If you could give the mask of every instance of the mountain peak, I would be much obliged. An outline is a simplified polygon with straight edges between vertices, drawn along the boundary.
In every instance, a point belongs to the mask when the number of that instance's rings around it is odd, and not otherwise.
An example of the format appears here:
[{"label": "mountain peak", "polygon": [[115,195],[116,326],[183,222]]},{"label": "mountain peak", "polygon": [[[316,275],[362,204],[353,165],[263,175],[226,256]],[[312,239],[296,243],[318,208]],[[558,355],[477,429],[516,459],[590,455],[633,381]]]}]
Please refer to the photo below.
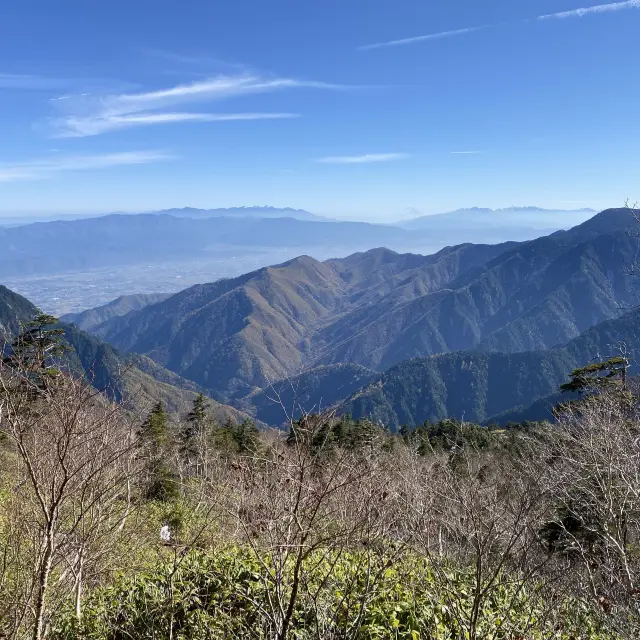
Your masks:
[{"label": "mountain peak", "polygon": [[595,234],[608,233],[621,230],[630,229],[637,229],[640,234],[640,209],[624,208],[613,208],[604,210],[592,217],[588,220],[575,228],[576,230],[585,231]]}]

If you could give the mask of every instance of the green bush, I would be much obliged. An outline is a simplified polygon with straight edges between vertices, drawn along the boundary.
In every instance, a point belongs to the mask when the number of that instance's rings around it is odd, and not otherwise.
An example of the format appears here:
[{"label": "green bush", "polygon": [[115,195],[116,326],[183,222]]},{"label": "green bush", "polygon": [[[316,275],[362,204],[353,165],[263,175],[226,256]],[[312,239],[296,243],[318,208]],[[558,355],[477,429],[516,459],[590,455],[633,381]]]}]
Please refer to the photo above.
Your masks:
[{"label": "green bush", "polygon": [[[259,558],[248,548],[231,548],[212,555],[191,551],[154,570],[131,577],[123,577],[111,586],[95,590],[86,600],[81,625],[71,607],[58,615],[52,626],[51,640],[108,640],[172,638],[179,640],[201,640],[229,638],[274,638],[275,634],[267,613],[276,590],[268,558]],[[391,562],[388,557],[357,552],[340,554],[330,557],[317,554],[306,559],[308,582],[302,583],[288,637],[297,640],[352,637],[362,639],[456,640],[469,636],[459,627],[460,611],[456,614],[440,582],[436,580],[426,560],[406,553],[399,562]],[[543,596],[520,590],[515,586],[494,591],[480,614],[477,638],[494,637],[498,640],[519,637],[538,640],[587,638],[594,640],[615,637],[603,631],[593,610],[583,602],[566,600],[561,619],[546,619]],[[452,570],[447,576],[447,588],[454,588],[465,615],[471,614],[472,572]]]}]

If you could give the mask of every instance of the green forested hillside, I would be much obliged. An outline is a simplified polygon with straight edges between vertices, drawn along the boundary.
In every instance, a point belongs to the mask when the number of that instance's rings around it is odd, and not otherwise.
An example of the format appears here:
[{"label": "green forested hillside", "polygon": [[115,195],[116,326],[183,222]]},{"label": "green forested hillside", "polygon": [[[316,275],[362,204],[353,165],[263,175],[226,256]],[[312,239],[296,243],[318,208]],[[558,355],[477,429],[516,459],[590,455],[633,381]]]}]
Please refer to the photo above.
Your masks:
[{"label": "green forested hillside", "polygon": [[253,415],[260,421],[273,426],[288,426],[291,420],[297,420],[305,413],[321,412],[327,410],[376,378],[378,374],[372,370],[353,364],[338,364],[336,365],[324,365],[284,380],[276,381],[264,389],[253,393],[239,401],[237,405]]},{"label": "green forested hillside", "polygon": [[558,389],[573,369],[586,365],[591,361],[619,354],[622,347],[632,361],[632,372],[639,370],[633,356],[640,351],[640,311],[636,310],[616,319],[597,324],[564,346],[548,350],[507,354],[498,352],[465,351],[409,360],[393,367],[369,385],[360,390],[340,406],[342,411],[357,417],[366,416],[396,428],[404,424],[416,425],[428,420],[439,420],[447,417],[482,422],[494,419],[504,422],[514,419],[538,419],[549,417],[548,406],[555,400]]}]

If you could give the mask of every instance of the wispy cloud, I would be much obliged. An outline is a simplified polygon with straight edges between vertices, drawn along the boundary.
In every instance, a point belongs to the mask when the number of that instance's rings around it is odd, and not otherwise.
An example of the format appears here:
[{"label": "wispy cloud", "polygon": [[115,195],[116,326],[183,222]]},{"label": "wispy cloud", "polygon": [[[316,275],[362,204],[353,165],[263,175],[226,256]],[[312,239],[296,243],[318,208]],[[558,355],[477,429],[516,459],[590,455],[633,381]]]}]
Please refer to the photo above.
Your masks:
[{"label": "wispy cloud", "polygon": [[455,155],[478,155],[484,153],[483,151],[477,150],[466,150],[462,151],[450,151],[450,154]]},{"label": "wispy cloud", "polygon": [[361,46],[358,50],[369,50],[387,47],[393,47],[413,44],[421,42],[440,39],[469,34],[485,29],[489,28],[489,24],[483,26],[466,28],[447,31],[424,35],[377,43]]},{"label": "wispy cloud", "polygon": [[53,120],[56,136],[61,137],[78,137],[96,135],[117,129],[181,122],[214,122],[238,120],[259,120],[298,117],[295,113],[234,113],[230,114],[210,113],[175,112],[171,109],[179,105],[212,102],[248,95],[294,89],[344,90],[350,87],[328,83],[284,78],[268,78],[253,74],[240,74],[229,76],[221,76],[178,85],[154,91],[105,95],[91,94],[58,101],[57,105],[68,113],[64,116]]},{"label": "wispy cloud", "polygon": [[392,161],[404,159],[410,157],[409,154],[403,153],[383,153],[381,154],[367,154],[356,156],[338,156],[326,157],[318,159],[316,162],[330,164],[358,164],[382,162]]},{"label": "wispy cloud", "polygon": [[[496,24],[474,27],[458,29],[423,35],[388,41],[371,44],[358,47],[358,49],[363,51],[381,48],[409,45],[427,41],[442,39],[456,36],[460,36],[499,26]],[[632,9],[640,9],[640,0],[625,0],[627,1],[609,3],[551,14],[538,16],[536,19],[542,21],[551,19],[578,18],[593,14],[597,14]],[[527,19],[522,22],[528,22],[531,20]]]},{"label": "wispy cloud", "polygon": [[139,126],[176,123],[181,122],[215,122],[284,119],[301,117],[299,114],[286,113],[196,113],[165,112],[161,113],[147,113],[119,116],[91,117],[80,117],[70,116],[65,121],[65,127],[59,136],[64,137],[84,137],[102,134],[111,131]]},{"label": "wispy cloud", "polygon": [[551,14],[539,16],[537,20],[559,19],[579,17],[578,18],[588,15],[625,10],[630,9],[640,9],[640,0],[627,0],[627,1],[604,4],[583,8]]},{"label": "wispy cloud", "polygon": [[10,164],[0,164],[0,182],[11,182],[46,179],[62,172],[89,170],[128,165],[146,164],[168,160],[174,158],[169,154],[157,151],[133,151],[107,154],[92,155],[53,156],[30,161]]}]

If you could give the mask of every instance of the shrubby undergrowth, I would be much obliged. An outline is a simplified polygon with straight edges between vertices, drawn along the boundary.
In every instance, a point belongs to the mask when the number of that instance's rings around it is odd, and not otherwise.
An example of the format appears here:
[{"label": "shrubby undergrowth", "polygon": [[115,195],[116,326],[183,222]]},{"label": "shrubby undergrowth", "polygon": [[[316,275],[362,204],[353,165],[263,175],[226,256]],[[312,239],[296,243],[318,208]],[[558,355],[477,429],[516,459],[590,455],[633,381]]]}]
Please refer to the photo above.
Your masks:
[{"label": "shrubby undergrowth", "polygon": [[0,423],[2,463],[0,481],[0,635],[10,639],[241,638],[274,639],[521,639],[636,638],[640,630],[640,418],[635,397],[617,374],[596,385],[586,372],[580,379],[583,398],[558,409],[557,424],[512,425],[504,431],[449,420],[394,434],[371,422],[330,415],[308,415],[290,424],[288,432],[259,432],[252,423],[219,425],[210,418],[205,397],[196,397],[192,411],[176,421],[158,404],[145,416],[133,416],[95,392],[92,386],[53,367],[47,357],[57,340],[43,317],[5,358],[0,370]]},{"label": "shrubby undergrowth", "polygon": [[[273,638],[278,633],[263,612],[270,607],[269,597],[278,587],[269,576],[269,558],[257,558],[249,548],[235,547],[212,553],[190,551],[177,566],[171,559],[148,573],[120,577],[113,585],[96,590],[86,601],[83,620],[79,622],[71,608],[58,616],[51,635],[56,639],[88,638],[169,638],[195,639],[240,637]],[[448,596],[428,560],[413,553],[391,558],[382,553],[371,556],[362,552],[344,552],[327,556],[317,552],[304,561],[311,580],[295,604],[290,638],[444,639],[466,637],[466,631],[458,616],[447,604]],[[477,626],[477,637],[514,638],[614,638],[602,616],[586,602],[567,598],[551,615],[541,583],[522,590],[513,583],[495,591],[482,607]],[[461,614],[470,617],[474,579],[471,570],[447,569],[447,581],[464,599]],[[376,576],[375,589],[368,584],[369,571]],[[329,574],[327,584],[320,583]],[[319,590],[321,598],[313,597]]]}]

